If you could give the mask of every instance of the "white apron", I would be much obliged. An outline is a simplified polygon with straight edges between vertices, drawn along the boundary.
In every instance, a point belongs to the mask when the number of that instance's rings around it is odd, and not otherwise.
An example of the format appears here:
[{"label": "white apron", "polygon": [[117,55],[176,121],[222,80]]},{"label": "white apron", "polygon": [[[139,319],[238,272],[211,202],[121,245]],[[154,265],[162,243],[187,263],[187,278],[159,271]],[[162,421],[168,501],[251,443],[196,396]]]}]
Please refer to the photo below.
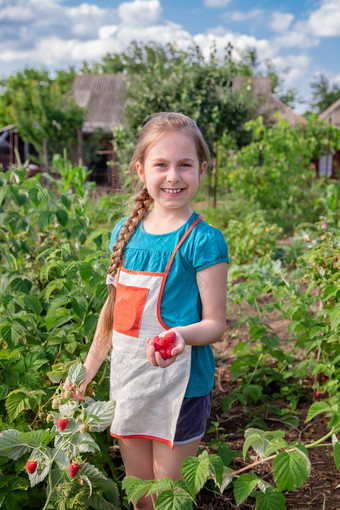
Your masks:
[{"label": "white apron", "polygon": [[111,435],[118,438],[146,438],[166,442],[172,449],[179,414],[190,375],[191,359],[191,346],[186,345],[183,353],[177,357],[176,361],[165,369],[152,366],[147,358],[146,340],[160,334],[162,331],[170,329],[163,321],[160,314],[161,301],[166,279],[176,253],[179,248],[193,229],[201,219],[200,215],[185,233],[175,248],[164,273],[153,273],[127,270],[121,265],[117,284],[112,343],[110,382],[110,398],[116,402],[115,415],[111,427]]}]

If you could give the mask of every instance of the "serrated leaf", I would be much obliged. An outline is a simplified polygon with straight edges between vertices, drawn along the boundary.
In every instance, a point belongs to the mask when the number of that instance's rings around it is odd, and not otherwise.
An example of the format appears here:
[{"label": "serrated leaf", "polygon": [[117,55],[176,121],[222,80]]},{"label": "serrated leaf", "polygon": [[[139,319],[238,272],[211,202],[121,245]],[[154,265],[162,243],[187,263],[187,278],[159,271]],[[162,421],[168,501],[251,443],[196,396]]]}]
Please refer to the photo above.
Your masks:
[{"label": "serrated leaf", "polygon": [[48,196],[48,190],[42,187],[34,187],[36,188],[31,188],[29,191],[29,198],[34,204],[36,206],[46,203]]},{"label": "serrated leaf", "polygon": [[80,319],[84,318],[87,311],[87,304],[88,306],[87,300],[83,297],[77,297],[77,299],[73,298],[71,302],[72,304],[72,308],[75,313]]},{"label": "serrated leaf", "polygon": [[23,296],[23,301],[26,307],[31,310],[37,315],[39,315],[41,312],[42,308],[41,304],[39,300],[36,296],[25,296],[24,298]]},{"label": "serrated leaf", "polygon": [[189,491],[192,497],[195,498],[197,494],[204,485],[209,475],[209,463],[210,465],[209,457],[206,451],[204,451],[197,457],[189,457],[184,460],[181,467],[181,473],[187,485]]},{"label": "serrated leaf", "polygon": [[93,265],[87,262],[83,262],[79,264],[79,272],[82,279],[83,279],[86,283],[92,275],[93,271]]},{"label": "serrated leaf", "polygon": [[93,495],[89,497],[88,496],[82,497],[80,500],[83,505],[87,508],[93,509],[96,510],[120,510],[121,508],[120,506],[118,507],[107,501],[101,497],[95,494],[91,494]]},{"label": "serrated leaf", "polygon": [[79,386],[86,376],[86,367],[80,363],[78,363],[71,366],[68,373],[68,377],[71,384],[75,383]]},{"label": "serrated leaf", "polygon": [[0,400],[4,400],[7,396],[8,395],[9,387],[7,384],[0,384]]},{"label": "serrated leaf", "polygon": [[62,209],[61,209],[57,211],[56,212],[56,216],[58,221],[60,225],[64,227],[67,225],[68,221],[68,215],[66,211]]},{"label": "serrated leaf", "polygon": [[308,458],[304,452],[297,448],[290,452],[280,452],[275,459],[273,465],[273,469],[274,479],[280,492],[287,490],[294,490],[301,487],[308,478],[310,473],[311,466]]},{"label": "serrated leaf", "polygon": [[320,402],[316,402],[312,404],[308,412],[305,422],[307,422],[314,418],[318,414],[330,411],[331,409],[330,405],[327,402],[324,401]]},{"label": "serrated leaf", "polygon": [[98,321],[99,316],[97,315],[99,314],[93,314],[87,316],[84,322],[84,328],[85,334],[88,338],[92,338],[94,335]]},{"label": "serrated leaf", "polygon": [[192,510],[193,506],[192,505],[192,501],[188,493],[182,489],[179,489],[174,492],[170,490],[160,493],[156,500],[155,509],[158,510]]},{"label": "serrated leaf", "polygon": [[285,499],[284,495],[280,493],[273,488],[269,488],[263,493],[258,493],[256,500],[256,505],[255,510],[285,510],[286,506]]},{"label": "serrated leaf", "polygon": [[212,471],[214,476],[215,482],[218,486],[221,486],[224,469],[222,458],[217,455],[212,455],[212,453],[209,457],[210,464],[210,468]]},{"label": "serrated leaf", "polygon": [[32,458],[34,457],[35,458],[37,462],[37,466],[36,471],[32,474],[28,474],[31,486],[32,487],[33,487],[45,479],[49,472],[50,460],[48,456],[42,455],[39,451],[35,450],[32,453]]},{"label": "serrated leaf", "polygon": [[139,499],[147,493],[152,486],[152,480],[143,480],[133,476],[129,476],[124,478],[122,483],[122,487],[126,492],[127,497],[130,503],[132,500],[136,504]]},{"label": "serrated leaf", "polygon": [[245,500],[256,487],[258,483],[258,477],[254,474],[252,475],[247,473],[240,475],[237,479],[234,484],[234,495],[236,500],[236,504],[239,505]]},{"label": "serrated leaf", "polygon": [[31,405],[29,397],[30,397],[29,392],[20,389],[10,392],[6,399],[5,405],[11,423],[23,410],[31,409]]},{"label": "serrated leaf", "polygon": [[32,450],[25,442],[23,442],[19,437],[20,432],[14,429],[8,429],[10,430],[3,431],[0,435],[0,455],[7,457],[11,459],[16,460],[26,453]]},{"label": "serrated leaf", "polygon": [[80,474],[88,477],[88,478],[94,486],[104,489],[106,493],[107,492],[114,496],[115,500],[118,501],[118,491],[117,487],[115,483],[112,479],[107,478],[103,473],[96,468],[96,467],[89,463],[86,463],[81,467]]},{"label": "serrated leaf", "polygon": [[115,402],[113,401],[103,402],[99,401],[91,404],[86,408],[87,416],[93,415],[97,418],[99,418],[99,423],[96,419],[88,418],[87,421],[91,431],[99,432],[104,431],[107,427],[111,426],[114,417],[115,409]]},{"label": "serrated leaf", "polygon": [[162,479],[154,481],[151,487],[148,492],[149,495],[154,494],[156,494],[166,490],[174,490],[175,486],[175,485],[172,479],[168,478],[162,478]]}]

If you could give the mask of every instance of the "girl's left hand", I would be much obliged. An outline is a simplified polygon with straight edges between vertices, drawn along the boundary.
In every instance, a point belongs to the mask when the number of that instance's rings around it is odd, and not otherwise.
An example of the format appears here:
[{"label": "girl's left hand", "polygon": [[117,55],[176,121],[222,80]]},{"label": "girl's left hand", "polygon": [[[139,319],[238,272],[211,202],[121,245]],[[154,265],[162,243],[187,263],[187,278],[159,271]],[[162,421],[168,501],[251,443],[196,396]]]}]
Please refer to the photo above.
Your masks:
[{"label": "girl's left hand", "polygon": [[172,354],[171,358],[163,359],[160,353],[155,350],[154,344],[154,340],[150,338],[147,339],[147,358],[150,362],[152,366],[158,366],[162,368],[166,368],[167,367],[176,361],[177,356],[181,354],[184,350],[185,346],[185,341],[181,334],[176,330],[168,330],[160,334],[159,337],[163,336],[170,331],[174,331],[176,334],[176,338],[172,350]]}]

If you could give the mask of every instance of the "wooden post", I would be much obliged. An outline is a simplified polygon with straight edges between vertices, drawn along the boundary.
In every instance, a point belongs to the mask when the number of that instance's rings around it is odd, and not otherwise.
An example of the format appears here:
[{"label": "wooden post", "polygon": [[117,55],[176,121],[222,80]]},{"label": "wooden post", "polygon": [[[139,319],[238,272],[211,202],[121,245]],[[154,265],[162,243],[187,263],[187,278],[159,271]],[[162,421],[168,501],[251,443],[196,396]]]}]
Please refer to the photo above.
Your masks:
[{"label": "wooden post", "polygon": [[[331,118],[329,118],[328,125],[327,139],[326,154],[326,177],[328,177],[329,162],[330,143],[330,133],[329,126],[331,122]],[[331,167],[331,174],[329,177],[331,177],[333,172]]]},{"label": "wooden post", "polygon": [[213,207],[216,208],[217,206],[217,178],[218,152],[218,144],[216,140],[213,145],[214,156],[213,165],[214,186],[213,195]]},{"label": "wooden post", "polygon": [[44,164],[46,173],[49,173],[48,153],[48,142],[46,138],[44,138],[43,141],[43,152]]},{"label": "wooden post", "polygon": [[82,134],[81,127],[77,126],[77,131],[78,149],[78,164],[80,167],[83,166],[83,151]]},{"label": "wooden post", "polygon": [[10,149],[10,155],[9,166],[11,166],[14,162],[14,158],[13,156],[14,152],[13,147],[14,149],[13,136],[13,129],[11,129],[9,135],[10,140],[9,142],[10,146],[9,151]]},{"label": "wooden post", "polygon": [[16,132],[14,135],[14,139],[15,157],[15,163],[18,167],[20,165],[19,154],[19,146],[18,135]]}]

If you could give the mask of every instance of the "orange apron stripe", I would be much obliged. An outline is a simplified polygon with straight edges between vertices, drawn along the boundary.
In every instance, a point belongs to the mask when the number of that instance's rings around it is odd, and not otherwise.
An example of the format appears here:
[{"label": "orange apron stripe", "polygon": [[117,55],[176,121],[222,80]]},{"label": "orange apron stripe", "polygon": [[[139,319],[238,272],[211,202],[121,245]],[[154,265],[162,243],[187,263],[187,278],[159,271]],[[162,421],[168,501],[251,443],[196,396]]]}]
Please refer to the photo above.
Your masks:
[{"label": "orange apron stripe", "polygon": [[181,239],[175,248],[173,252],[166,268],[161,286],[157,304],[157,317],[160,323],[166,330],[171,329],[163,321],[161,316],[160,309],[162,297],[167,277],[169,272],[174,258],[178,250],[187,237],[191,232],[196,225],[202,220],[202,216],[200,214],[199,216],[186,232]]},{"label": "orange apron stripe", "polygon": [[174,447],[174,445],[169,441],[155,436],[141,435],[118,435],[111,432],[110,431],[110,435],[113,437],[120,439],[139,439],[137,438],[143,439],[158,440],[156,441],[162,442],[166,444],[171,447],[172,450]]}]

